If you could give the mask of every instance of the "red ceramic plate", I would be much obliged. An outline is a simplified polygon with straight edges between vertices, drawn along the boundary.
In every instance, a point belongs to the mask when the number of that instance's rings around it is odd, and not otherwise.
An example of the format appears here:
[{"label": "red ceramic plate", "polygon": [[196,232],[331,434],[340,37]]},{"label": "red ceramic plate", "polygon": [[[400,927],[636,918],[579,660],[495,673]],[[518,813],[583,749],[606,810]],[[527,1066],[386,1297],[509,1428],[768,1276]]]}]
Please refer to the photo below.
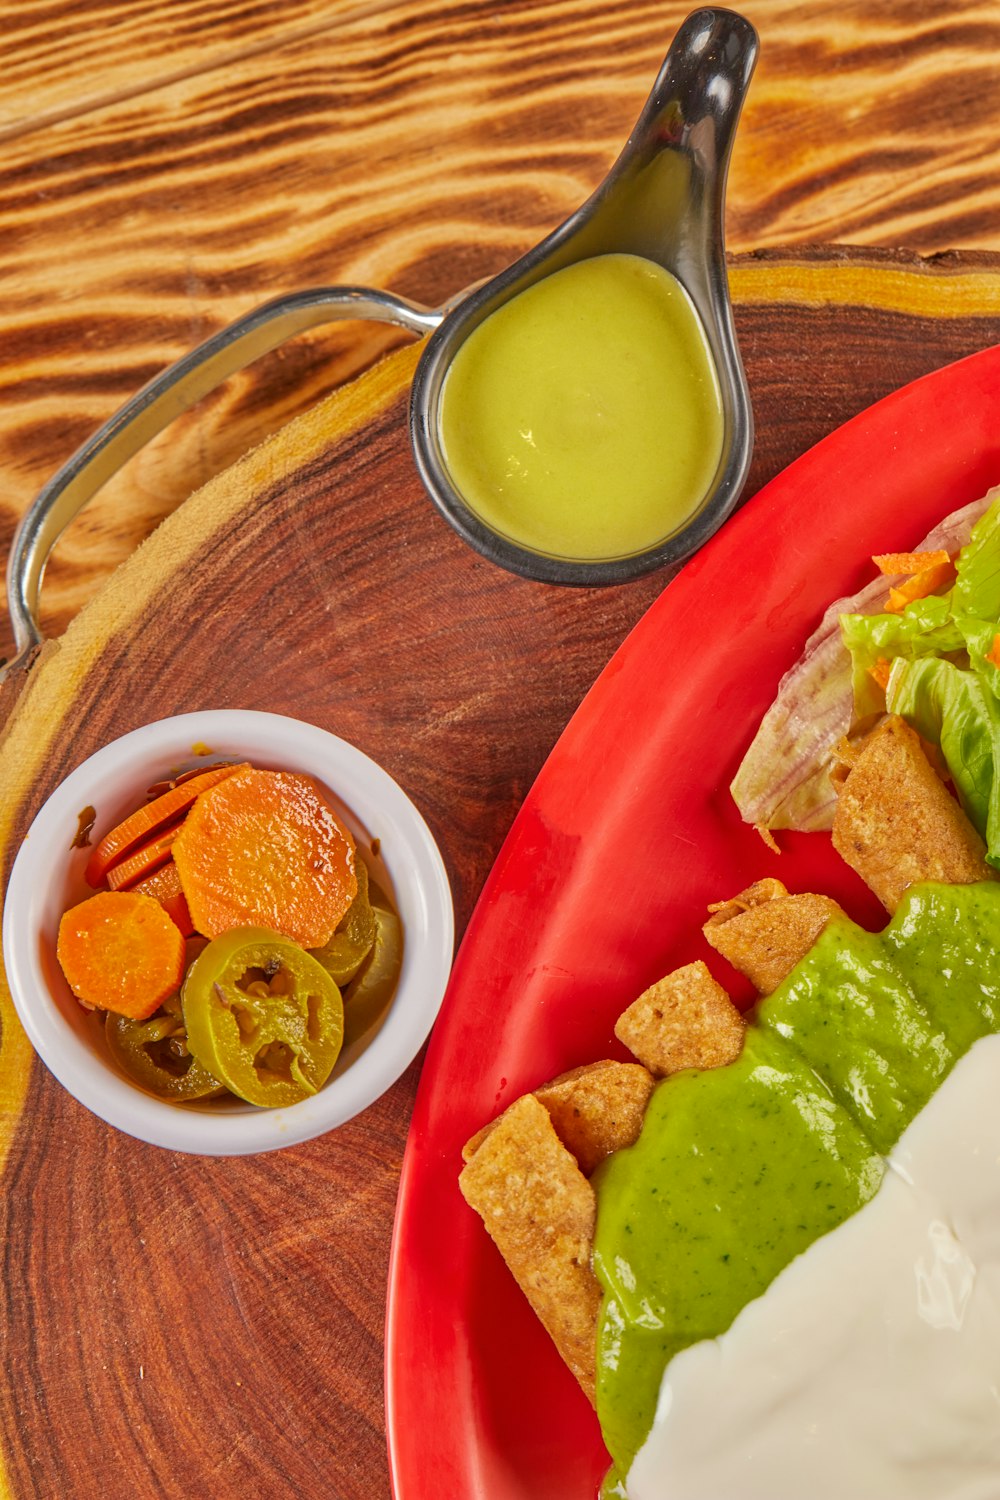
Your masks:
[{"label": "red ceramic plate", "polygon": [[727,786],[780,680],[830,599],[852,591],[871,576],[870,554],[911,547],[943,515],[1000,482],[1000,347],[968,358],[899,391],[845,425],[796,462],[748,504],[663,592],[612,659],[563,733],[512,827],[470,922],[424,1068],[403,1167],[390,1269],[386,1365],[388,1434],[395,1500],[592,1500],[607,1463],[596,1419],[456,1187],[464,1140],[522,1092],[577,1064],[623,1053],[613,1037],[613,1020],[641,990],[671,968],[701,957],[736,994],[738,981],[706,946],[699,930],[708,904],[765,875],[779,875],[791,889],[826,889],[861,921],[877,922],[871,899],[821,835],[783,836],[780,858],[740,821]]}]

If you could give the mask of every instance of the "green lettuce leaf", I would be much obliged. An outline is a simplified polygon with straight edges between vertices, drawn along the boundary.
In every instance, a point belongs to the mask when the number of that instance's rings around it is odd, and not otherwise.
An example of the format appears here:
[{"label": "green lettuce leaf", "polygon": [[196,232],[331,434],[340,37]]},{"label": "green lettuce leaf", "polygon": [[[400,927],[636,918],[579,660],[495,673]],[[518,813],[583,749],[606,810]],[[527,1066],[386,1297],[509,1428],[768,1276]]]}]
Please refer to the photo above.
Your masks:
[{"label": "green lettuce leaf", "polygon": [[[875,577],[854,595],[835,600],[826,610],[798,660],[787,669],[732,782],[731,791],[743,820],[770,829],[829,830],[837,801],[830,778],[836,744],[859,720],[883,709],[881,696],[866,669],[880,658],[914,660],[930,652],[965,658],[960,616],[1000,619],[1000,610],[981,609],[981,601],[1000,597],[1000,488],[946,516],[924,539],[915,541],[913,551],[944,549],[953,555],[961,549],[961,591],[913,603],[902,615],[885,613],[890,579]],[[856,656],[844,646],[840,618],[858,619],[847,627]]]},{"label": "green lettuce leaf", "polygon": [[1000,630],[1000,624],[994,620],[981,620],[963,616],[957,622],[963,637],[970,668],[978,674],[994,697],[1000,700],[1000,672],[986,657],[992,654],[993,645]]},{"label": "green lettuce leaf", "polygon": [[979,620],[1000,621],[1000,500],[996,500],[972,529],[969,541],[962,549],[957,560],[957,578],[953,591],[953,611],[956,616],[970,616]]},{"label": "green lettuce leaf", "polygon": [[1000,764],[1000,702],[980,673],[941,658],[925,657],[914,660],[897,659],[891,672],[886,697],[888,711],[901,715],[925,740],[939,746],[963,808],[988,845],[987,861],[1000,869],[1000,781],[996,769]]},{"label": "green lettuce leaf", "polygon": [[883,709],[883,695],[868,671],[881,659],[891,661],[897,658],[914,659],[926,656],[945,656],[965,649],[965,641],[960,629],[952,617],[951,598],[950,594],[916,600],[901,613],[845,614],[840,619],[842,638],[852,657],[852,684],[854,696],[854,716],[857,721]]}]

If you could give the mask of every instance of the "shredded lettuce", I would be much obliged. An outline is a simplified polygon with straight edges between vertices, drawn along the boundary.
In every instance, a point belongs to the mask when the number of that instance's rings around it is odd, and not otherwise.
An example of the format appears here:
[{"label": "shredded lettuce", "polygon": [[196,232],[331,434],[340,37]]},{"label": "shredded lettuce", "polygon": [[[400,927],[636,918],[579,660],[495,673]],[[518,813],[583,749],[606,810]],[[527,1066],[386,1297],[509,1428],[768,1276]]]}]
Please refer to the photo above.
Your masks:
[{"label": "shredded lettuce", "polygon": [[[956,581],[951,591],[937,602],[947,608],[948,621],[939,629],[937,647],[916,657],[912,653],[896,652],[886,694],[886,710],[901,715],[927,742],[939,747],[963,807],[987,844],[987,860],[1000,869],[1000,675],[988,658],[1000,629],[1000,500],[993,503],[976,525],[956,561]],[[902,616],[918,617],[916,603],[909,605]],[[925,646],[935,632],[924,632]]]},{"label": "shredded lettuce", "polygon": [[[915,660],[898,659],[892,669],[885,701],[889,711],[900,715],[929,743],[938,745],[966,813],[984,838],[988,839],[991,810],[994,800],[995,767],[1000,749],[1000,704],[978,673],[944,659],[925,657]],[[990,858],[990,864],[1000,865],[1000,855]]]},{"label": "shredded lettuce", "polygon": [[996,501],[987,511],[973,529],[968,544],[962,548],[957,561],[957,578],[954,588],[954,612],[956,616],[966,616],[994,622],[1000,620],[1000,501]]},{"label": "shredded lettuce", "polygon": [[[730,788],[744,821],[771,829],[830,829],[836,801],[829,775],[838,741],[860,721],[884,708],[884,699],[868,669],[881,659],[911,664],[940,660],[977,679],[990,695],[980,699],[980,727],[973,736],[971,716],[961,732],[955,707],[948,736],[957,763],[971,767],[977,760],[972,748],[995,735],[985,718],[1000,701],[1000,673],[983,659],[1000,627],[1000,488],[946,517],[914,550],[959,552],[957,581],[950,593],[915,601],[899,614],[885,612],[890,579],[876,578],[855,596],[835,601],[827,610],[798,662],[786,673]],[[933,717],[923,699],[943,702],[947,673],[931,695],[929,675],[912,679],[913,712]],[[970,805],[981,809],[985,780],[975,782],[970,770],[963,773],[969,787]],[[987,812],[987,826],[997,825],[998,838],[987,842],[1000,858],[1000,806],[995,816]],[[1000,799],[1000,775],[994,775],[986,800],[989,808]],[[895,690],[903,694],[903,666],[894,667]],[[970,687],[964,697],[970,704],[977,696]],[[1000,766],[994,745],[993,765]],[[915,684],[925,681],[919,695]]]},{"label": "shredded lettuce", "polygon": [[874,684],[868,669],[879,656],[893,662],[884,698],[886,709],[903,717],[929,744],[938,746],[965,811],[986,842],[988,862],[1000,869],[1000,675],[987,657],[1000,630],[1000,499],[994,501],[975,525],[957,557],[955,585],[945,594],[910,603],[900,615],[846,616],[841,621],[845,644],[852,654],[856,714],[870,711]]},{"label": "shredded lettuce", "polygon": [[1000,626],[996,621],[982,620],[969,616],[963,616],[957,622],[961,631],[970,665],[984,680],[985,684],[996,697],[1000,700],[1000,670],[989,660]]},{"label": "shredded lettuce", "polygon": [[869,672],[879,660],[892,661],[900,657],[909,660],[925,657],[944,656],[965,650],[965,640],[951,613],[951,594],[943,596],[933,596],[915,601],[902,613],[884,614],[845,614],[840,617],[842,639],[852,657],[852,684],[855,721],[882,710],[884,696]]}]

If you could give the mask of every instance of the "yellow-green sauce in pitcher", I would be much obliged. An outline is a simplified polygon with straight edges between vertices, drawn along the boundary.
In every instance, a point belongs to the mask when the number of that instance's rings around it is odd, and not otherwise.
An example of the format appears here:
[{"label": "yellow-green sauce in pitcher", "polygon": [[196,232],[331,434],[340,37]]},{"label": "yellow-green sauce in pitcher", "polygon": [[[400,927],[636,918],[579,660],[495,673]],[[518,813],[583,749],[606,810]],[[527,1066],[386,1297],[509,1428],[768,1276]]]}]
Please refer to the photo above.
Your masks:
[{"label": "yellow-green sauce in pitcher", "polygon": [[719,381],[701,322],[683,286],[660,265],[635,255],[609,254],[575,263],[541,280],[490,315],[462,344],[446,377],[441,399],[440,438],[450,478],[471,509],[492,529],[524,547],[563,558],[593,560],[625,556],[654,547],[690,520],[714,482],[722,450],[723,422]]}]

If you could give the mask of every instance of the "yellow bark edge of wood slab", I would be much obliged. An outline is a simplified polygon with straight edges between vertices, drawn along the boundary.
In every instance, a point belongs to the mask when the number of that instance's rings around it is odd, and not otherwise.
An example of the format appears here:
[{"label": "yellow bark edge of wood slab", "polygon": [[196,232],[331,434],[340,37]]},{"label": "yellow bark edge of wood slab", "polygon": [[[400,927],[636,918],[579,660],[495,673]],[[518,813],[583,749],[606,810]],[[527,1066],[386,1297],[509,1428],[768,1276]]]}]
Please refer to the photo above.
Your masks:
[{"label": "yellow bark edge of wood slab", "polygon": [[[320,383],[316,370],[307,380],[299,360],[299,341],[288,347],[284,386],[279,384],[271,362],[253,366],[195,412],[188,413],[115,478],[82,519],[72,524],[56,549],[46,576],[42,602],[46,634],[58,635],[155,524],[190,494],[192,465],[200,483],[218,464],[220,473],[239,450],[241,436],[260,443],[290,414],[306,409]],[[729,258],[729,279],[746,364],[747,319],[761,318],[777,300],[787,308],[820,311],[833,305],[919,318],[939,328],[939,343],[949,344],[947,329],[1000,317],[1000,259],[986,252],[944,253],[928,257],[861,247],[805,246],[743,253]],[[368,363],[371,330],[355,333],[352,370]],[[12,529],[24,506],[8,497],[0,507],[0,523]],[[961,352],[994,340],[988,329],[971,335]],[[954,356],[946,346],[943,357],[928,356],[927,369]],[[38,469],[34,462],[38,486],[52,474]],[[95,426],[110,413],[94,407]],[[4,622],[3,649],[7,649],[9,626]],[[758,446],[766,435],[758,423]],[[34,467],[25,453],[26,475]]]},{"label": "yellow bark edge of wood slab", "polygon": [[973,255],[967,254],[952,268],[949,255],[925,259],[914,255],[912,265],[893,264],[889,253],[883,263],[877,251],[846,251],[832,265],[828,257],[811,262],[807,259],[790,259],[786,252],[765,252],[732,258],[728,267],[733,303],[744,306],[770,305],[777,301],[803,307],[839,304],[913,316],[951,319],[1000,315],[1000,285],[995,258],[977,267]]},{"label": "yellow bark edge of wood slab", "polygon": [[[421,345],[391,355],[353,383],[332,394],[192,495],[113,575],[57,641],[46,643],[32,667],[22,694],[0,737],[0,783],[5,788],[0,808],[0,865],[4,886],[16,853],[12,845],[15,829],[77,689],[100,658],[110,638],[146,607],[152,594],[196,556],[213,529],[229,520],[284,467],[306,463],[320,451],[349,435],[407,391]],[[25,1100],[33,1054],[14,1010],[5,974],[0,972],[0,1173]]]}]

